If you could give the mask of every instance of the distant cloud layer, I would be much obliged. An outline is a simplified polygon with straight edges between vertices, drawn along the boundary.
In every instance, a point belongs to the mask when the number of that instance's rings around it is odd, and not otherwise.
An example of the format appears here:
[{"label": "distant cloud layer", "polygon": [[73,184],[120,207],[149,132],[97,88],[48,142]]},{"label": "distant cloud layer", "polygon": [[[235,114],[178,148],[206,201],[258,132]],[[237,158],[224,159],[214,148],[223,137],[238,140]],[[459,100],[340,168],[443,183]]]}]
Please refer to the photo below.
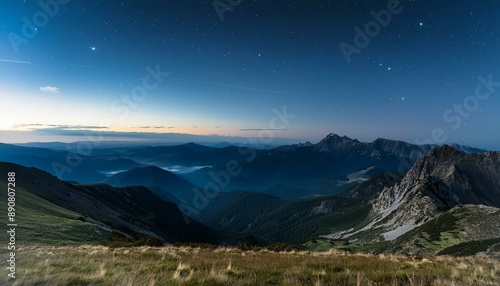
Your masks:
[{"label": "distant cloud layer", "polygon": [[59,93],[59,88],[50,86],[46,86],[44,87],[40,87],[40,91],[44,92],[45,93]]},{"label": "distant cloud layer", "polygon": [[284,128],[282,129],[266,128],[246,128],[242,129],[239,129],[239,131],[286,131],[289,130]]},{"label": "distant cloud layer", "polygon": [[[103,141],[119,141],[121,140],[129,142],[137,141],[143,144],[147,143],[156,144],[183,144],[187,142],[210,143],[228,142],[232,144],[249,145],[274,145],[274,146],[300,143],[301,140],[277,137],[273,138],[272,144],[263,144],[258,137],[227,136],[214,134],[210,135],[199,135],[183,133],[165,133],[143,132],[129,132],[111,131],[106,127],[77,125],[35,124],[19,124],[12,127],[26,129],[22,131],[4,131],[0,130],[0,136],[2,143],[50,142],[53,141],[65,142],[88,141],[90,136],[94,138],[102,138]],[[6,140],[2,138],[8,138],[11,140]],[[44,141],[39,139],[44,137]]]},{"label": "distant cloud layer", "polygon": [[54,130],[67,130],[71,131],[78,130],[82,130],[103,129],[108,129],[108,127],[99,126],[77,125],[70,125],[48,124],[17,124],[12,126],[14,127],[12,128],[26,128],[36,130],[43,130],[47,131]]},{"label": "distant cloud layer", "polygon": [[166,127],[164,126],[141,126],[136,128],[145,129],[161,129]]}]

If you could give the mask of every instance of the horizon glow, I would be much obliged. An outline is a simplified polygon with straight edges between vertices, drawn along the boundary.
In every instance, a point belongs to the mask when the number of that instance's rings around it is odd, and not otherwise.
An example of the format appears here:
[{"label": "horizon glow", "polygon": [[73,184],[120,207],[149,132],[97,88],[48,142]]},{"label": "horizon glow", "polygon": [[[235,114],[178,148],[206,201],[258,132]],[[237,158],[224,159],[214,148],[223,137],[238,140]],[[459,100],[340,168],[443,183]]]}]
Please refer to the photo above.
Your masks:
[{"label": "horizon glow", "polygon": [[[0,58],[0,98],[2,105],[0,128],[0,142],[15,143],[60,141],[73,142],[83,138],[85,130],[114,132],[108,139],[156,141],[159,134],[189,134],[201,136],[200,140],[256,138],[265,129],[278,138],[286,138],[291,142],[319,141],[331,132],[368,142],[380,137],[415,143],[432,141],[438,144],[455,143],[500,151],[500,82],[500,44],[498,20],[500,5],[493,1],[462,1],[457,3],[400,1],[401,9],[393,12],[389,21],[376,18],[388,9],[388,1],[370,1],[366,3],[335,1],[316,5],[295,1],[284,3],[262,3],[251,1],[220,18],[210,3],[152,1],[147,3],[126,1],[119,5],[98,1],[71,1],[52,9],[47,21],[41,25],[33,17],[38,11],[46,11],[38,2],[7,2],[0,13],[0,28],[4,49]],[[280,130],[270,127],[274,109],[284,109],[297,116]],[[490,97],[476,102],[471,101],[481,80],[491,76]],[[348,62],[342,49],[343,42],[357,49]],[[367,31],[365,27],[384,24],[379,31]],[[13,35],[23,37],[26,41],[13,40]],[[104,122],[108,123],[105,129],[85,127],[99,127]],[[369,41],[362,47],[358,46],[362,40]],[[436,137],[435,129],[444,131]],[[437,142],[432,138],[447,138]],[[75,136],[75,129],[83,133]]]}]

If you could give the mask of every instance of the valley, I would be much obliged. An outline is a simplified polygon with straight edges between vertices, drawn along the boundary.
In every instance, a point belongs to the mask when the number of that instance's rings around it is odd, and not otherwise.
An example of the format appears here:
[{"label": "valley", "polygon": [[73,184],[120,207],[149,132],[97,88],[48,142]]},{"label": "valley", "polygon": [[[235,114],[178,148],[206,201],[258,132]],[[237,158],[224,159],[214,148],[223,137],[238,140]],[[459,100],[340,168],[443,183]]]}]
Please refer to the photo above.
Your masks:
[{"label": "valley", "polygon": [[242,0],[176,1],[25,0],[0,2],[0,31],[3,41],[0,58],[0,273],[0,286],[415,286],[500,286],[500,50],[499,24],[500,0],[466,1],[246,1]]},{"label": "valley", "polygon": [[[191,143],[177,146],[98,149],[73,168],[71,180],[63,180],[49,165],[64,159],[64,152],[49,149],[1,144],[0,153],[0,173],[15,172],[17,181],[16,202],[17,239],[28,253],[35,251],[40,258],[49,249],[64,252],[69,248],[94,249],[115,253],[124,247],[144,247],[143,252],[173,252],[169,276],[161,278],[181,284],[200,283],[207,266],[190,266],[186,279],[176,280],[178,269],[171,265],[187,263],[181,253],[202,252],[209,261],[221,253],[238,254],[242,259],[239,271],[216,270],[215,285],[236,285],[250,280],[244,273],[261,270],[249,270],[251,263],[244,257],[256,255],[271,260],[284,256],[299,260],[324,259],[323,252],[335,251],[336,256],[356,258],[364,254],[381,263],[386,263],[384,255],[393,255],[391,261],[414,261],[415,257],[428,257],[438,264],[448,259],[451,264],[460,262],[448,256],[470,256],[500,259],[500,153],[460,146],[418,146],[398,141],[379,139],[371,143],[364,143],[345,137],[330,135],[317,144],[305,144],[282,146],[270,149],[243,149],[237,146],[214,148]],[[384,279],[368,272],[351,271],[354,265],[337,273],[352,283],[407,283],[408,274],[391,275]],[[291,278],[291,284],[314,280],[323,285],[335,285],[336,276],[311,272],[306,268],[294,273],[279,273]],[[89,273],[87,280],[106,285],[117,278],[106,274],[99,277]],[[278,244],[292,255],[259,251]],[[414,269],[410,271],[423,286],[430,278]],[[460,275],[451,277],[447,270],[440,275],[444,282],[464,278]],[[170,172],[166,166],[185,166],[182,172]],[[100,272],[113,273],[107,263],[103,260]],[[400,162],[412,162],[411,167],[402,169]],[[0,211],[6,214],[6,204],[1,204]],[[0,179],[0,184],[7,185],[6,177]],[[40,268],[38,261],[28,267]],[[7,233],[2,233],[0,239],[7,240]],[[112,170],[122,171],[104,175]],[[163,245],[168,248],[151,249]],[[239,258],[228,258],[235,263]],[[486,259],[484,263],[496,263]]]}]

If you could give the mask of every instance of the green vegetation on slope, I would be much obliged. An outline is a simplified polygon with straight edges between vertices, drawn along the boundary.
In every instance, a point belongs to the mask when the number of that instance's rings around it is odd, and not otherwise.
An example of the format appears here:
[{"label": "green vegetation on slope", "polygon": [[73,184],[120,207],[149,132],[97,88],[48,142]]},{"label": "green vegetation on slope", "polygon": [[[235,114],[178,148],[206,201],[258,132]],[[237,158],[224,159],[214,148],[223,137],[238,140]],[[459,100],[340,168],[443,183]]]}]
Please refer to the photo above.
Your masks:
[{"label": "green vegetation on slope", "polygon": [[372,207],[365,201],[358,199],[330,196],[312,198],[297,200],[284,200],[264,194],[249,192],[235,191],[230,193],[222,193],[210,203],[210,207],[202,210],[201,215],[194,217],[212,228],[230,231],[247,233],[266,243],[277,242],[286,242],[298,245],[316,237],[329,234],[333,231],[354,228],[366,221]]},{"label": "green vegetation on slope", "polygon": [[[436,254],[446,250],[445,254],[452,254],[454,250],[459,253],[474,254],[483,251],[485,242],[490,242],[494,245],[494,240],[500,236],[500,229],[497,227],[500,222],[500,217],[497,209],[491,208],[485,206],[469,205],[460,205],[428,222],[410,231],[399,237],[386,248],[382,249],[383,251],[398,252],[423,255]],[[474,253],[471,252],[476,249],[479,250]]]},{"label": "green vegetation on slope", "polygon": [[447,248],[443,250],[438,253],[440,255],[465,256],[475,255],[480,252],[485,252],[491,247],[496,245],[500,245],[500,238],[495,238],[497,239],[492,239],[476,241],[472,241],[460,243]]},{"label": "green vegetation on slope", "polygon": [[[16,189],[20,194],[16,201],[19,228],[32,227],[32,234],[43,234],[49,231],[47,235],[58,237],[63,241],[64,236],[86,236],[85,243],[103,243],[109,235],[112,230],[118,230],[133,237],[137,237],[142,235],[155,236],[164,241],[191,241],[204,242],[233,241],[238,235],[222,233],[217,233],[193,220],[189,220],[187,225],[185,217],[175,204],[163,201],[148,189],[143,187],[134,187],[114,188],[106,184],[90,185],[77,185],[62,181],[44,171],[33,168],[29,168],[14,164],[0,162],[0,173],[16,172]],[[75,218],[75,223],[88,222],[105,225],[106,232],[93,228],[91,232],[65,225],[55,229],[50,229],[50,224],[61,219],[69,218]],[[37,235],[25,237],[24,243],[36,242]],[[30,200],[23,200],[23,190],[25,195],[32,198],[32,205],[27,204]],[[60,245],[59,240],[49,240],[45,243]],[[23,221],[22,217],[31,215],[32,221]],[[31,210],[26,210],[22,208],[31,208],[38,211],[34,214],[30,214]],[[47,211],[52,209],[66,211],[57,213]],[[1,179],[7,187],[6,176]],[[96,242],[94,231],[100,237]],[[50,214],[47,223],[43,218]],[[66,210],[70,210],[73,215],[68,215]],[[6,199],[7,195],[4,191],[2,196]],[[1,204],[4,209],[7,204]]]},{"label": "green vegetation on slope", "polygon": [[[16,237],[18,242],[24,244],[29,243],[65,245],[72,244],[76,245],[81,244],[101,244],[105,242],[111,231],[92,219],[84,217],[77,213],[61,207],[50,202],[28,191],[21,187],[23,178],[18,178],[18,183],[16,189],[16,213],[15,222],[19,225],[16,229]],[[1,191],[1,200],[6,203],[0,203],[0,211],[2,222],[7,222],[7,191]],[[7,232],[1,231],[0,238],[3,241],[8,241]],[[7,186],[6,175],[0,178],[0,185]]]}]

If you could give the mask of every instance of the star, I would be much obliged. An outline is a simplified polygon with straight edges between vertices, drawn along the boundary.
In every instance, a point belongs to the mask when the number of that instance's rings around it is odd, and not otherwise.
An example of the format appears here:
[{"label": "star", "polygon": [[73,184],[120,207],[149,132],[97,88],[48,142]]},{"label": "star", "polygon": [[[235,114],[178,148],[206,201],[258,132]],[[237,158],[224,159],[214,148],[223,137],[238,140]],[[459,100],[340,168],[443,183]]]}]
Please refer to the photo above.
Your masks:
[{"label": "star", "polygon": [[93,46],[89,48],[93,51],[96,51],[96,47]]},{"label": "star", "polygon": [[420,21],[419,26],[423,26],[423,22],[421,22]]},{"label": "star", "polygon": [[391,69],[391,67],[388,67],[387,70],[390,71]]}]

